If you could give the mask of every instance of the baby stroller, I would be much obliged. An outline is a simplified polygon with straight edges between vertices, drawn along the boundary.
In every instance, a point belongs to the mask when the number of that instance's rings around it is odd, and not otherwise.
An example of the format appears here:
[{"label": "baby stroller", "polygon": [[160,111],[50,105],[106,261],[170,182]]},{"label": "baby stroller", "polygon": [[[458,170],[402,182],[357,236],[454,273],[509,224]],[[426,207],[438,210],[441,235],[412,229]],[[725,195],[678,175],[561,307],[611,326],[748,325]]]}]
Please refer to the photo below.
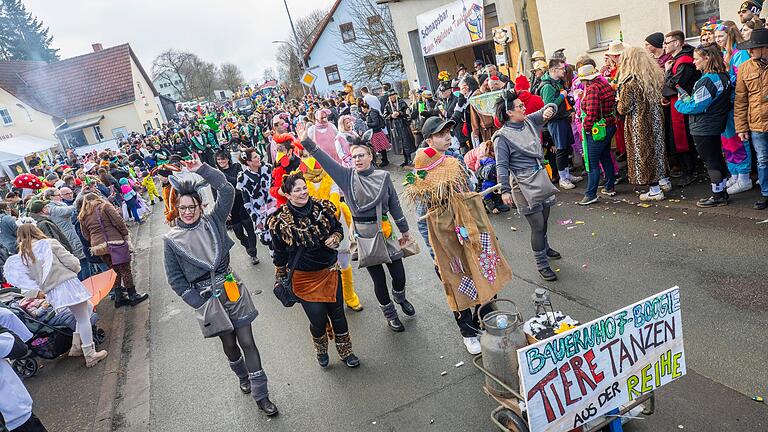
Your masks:
[{"label": "baby stroller", "polygon": [[[73,318],[67,309],[58,311],[52,310],[43,316],[35,318],[13,302],[6,303],[0,303],[0,308],[4,308],[9,310],[18,317],[33,335],[26,343],[30,351],[26,357],[15,360],[11,365],[18,375],[23,378],[29,378],[36,375],[40,367],[37,357],[50,360],[54,359],[68,352],[71,346],[74,331],[71,327]],[[97,346],[104,342],[106,338],[105,331],[97,327],[98,316],[95,312],[91,317],[94,341]]]}]

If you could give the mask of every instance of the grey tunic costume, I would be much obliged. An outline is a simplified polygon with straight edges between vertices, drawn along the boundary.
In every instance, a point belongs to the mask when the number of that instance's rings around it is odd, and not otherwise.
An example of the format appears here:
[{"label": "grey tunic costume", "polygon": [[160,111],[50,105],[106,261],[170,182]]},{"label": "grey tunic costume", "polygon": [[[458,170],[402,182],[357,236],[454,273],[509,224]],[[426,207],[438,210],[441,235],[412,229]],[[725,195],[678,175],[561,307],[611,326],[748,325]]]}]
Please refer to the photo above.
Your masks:
[{"label": "grey tunic costume", "polygon": [[[235,190],[222,173],[204,163],[196,172],[210,184],[211,188],[217,190],[218,198],[211,213],[200,217],[197,223],[190,225],[184,224],[181,220],[177,220],[177,225],[164,236],[164,246],[165,268],[169,285],[187,304],[196,309],[203,305],[210,296],[210,290],[197,288],[193,282],[209,280],[211,271],[215,271],[217,281],[229,272],[230,251],[234,243],[227,234],[226,221],[234,201]],[[247,307],[230,302],[224,294],[219,298],[227,311],[235,328],[245,326],[254,320],[259,312],[251,305]]]}]

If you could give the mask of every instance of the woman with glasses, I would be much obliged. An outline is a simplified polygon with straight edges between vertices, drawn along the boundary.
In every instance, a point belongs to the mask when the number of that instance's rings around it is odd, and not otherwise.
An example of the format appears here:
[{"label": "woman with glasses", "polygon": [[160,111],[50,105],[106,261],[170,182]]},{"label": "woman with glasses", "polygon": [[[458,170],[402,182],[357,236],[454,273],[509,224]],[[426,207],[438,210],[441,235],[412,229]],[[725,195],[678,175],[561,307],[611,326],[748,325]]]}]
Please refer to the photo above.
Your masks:
[{"label": "woman with glasses", "polygon": [[[353,168],[346,168],[340,165],[318,147],[307,135],[305,126],[300,123],[296,129],[303,146],[316,159],[336,183],[343,194],[352,214],[356,238],[374,238],[380,227],[389,226],[389,235],[384,235],[390,262],[386,264],[392,280],[394,303],[390,297],[383,263],[365,266],[373,281],[375,293],[390,330],[401,332],[405,330],[393,303],[399,304],[404,314],[411,316],[415,315],[415,308],[406,298],[405,288],[406,276],[402,260],[403,254],[399,247],[410,238],[408,223],[402,210],[398,196],[388,172],[373,168],[374,148],[367,144],[367,132],[364,140],[353,141],[350,146]],[[368,251],[358,247],[358,262],[365,262]],[[401,239],[396,242],[391,224],[396,225],[401,234]]]},{"label": "woman with glasses", "polygon": [[224,282],[231,273],[229,252],[234,243],[227,234],[226,221],[235,199],[235,189],[227,180],[224,174],[194,157],[191,161],[182,161],[186,168],[202,177],[218,194],[213,210],[208,215],[203,212],[203,201],[198,190],[199,184],[194,181],[177,181],[171,176],[175,196],[171,200],[178,212],[174,227],[164,236],[164,248],[165,268],[169,285],[187,304],[201,313],[208,301],[220,301],[234,330],[219,335],[225,354],[229,360],[230,367],[239,379],[241,392],[252,395],[261,411],[270,416],[278,414],[278,409],[269,399],[267,377],[262,367],[260,355],[254,340],[251,324],[258,314],[244,285],[238,283],[237,300],[230,300],[229,294],[222,293]]},{"label": "woman with glasses", "polygon": [[498,183],[502,185],[502,201],[508,205],[516,204],[517,209],[526,219],[531,229],[531,244],[539,274],[545,281],[556,281],[557,276],[550,266],[549,259],[561,259],[561,254],[549,246],[547,232],[550,210],[556,201],[554,193],[538,202],[530,202],[525,198],[533,195],[520,189],[528,187],[526,183],[515,182],[519,189],[511,189],[510,178],[530,178],[538,171],[545,169],[542,163],[544,157],[541,139],[543,125],[557,113],[557,105],[550,103],[540,110],[530,115],[526,115],[525,106],[516,93],[507,91],[495,103],[496,119],[503,124],[502,128],[494,134],[493,139],[496,156],[497,177]]}]

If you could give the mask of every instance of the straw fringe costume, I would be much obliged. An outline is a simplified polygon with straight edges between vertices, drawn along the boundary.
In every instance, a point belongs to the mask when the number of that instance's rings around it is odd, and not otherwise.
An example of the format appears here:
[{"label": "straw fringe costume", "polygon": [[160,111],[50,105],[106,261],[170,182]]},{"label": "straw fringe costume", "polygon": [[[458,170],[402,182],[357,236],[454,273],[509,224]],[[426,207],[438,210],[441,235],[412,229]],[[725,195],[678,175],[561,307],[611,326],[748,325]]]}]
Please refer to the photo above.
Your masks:
[{"label": "straw fringe costume", "polygon": [[431,148],[418,149],[414,160],[415,170],[405,177],[405,199],[415,205],[420,218],[426,216],[426,221],[420,220],[420,231],[430,249],[436,265],[436,270],[443,284],[447,302],[454,314],[463,337],[476,337],[478,333],[478,307],[490,300],[511,280],[512,275],[510,267],[501,253],[494,230],[484,208],[482,195],[472,192],[468,183],[469,173],[458,158],[441,153]]}]

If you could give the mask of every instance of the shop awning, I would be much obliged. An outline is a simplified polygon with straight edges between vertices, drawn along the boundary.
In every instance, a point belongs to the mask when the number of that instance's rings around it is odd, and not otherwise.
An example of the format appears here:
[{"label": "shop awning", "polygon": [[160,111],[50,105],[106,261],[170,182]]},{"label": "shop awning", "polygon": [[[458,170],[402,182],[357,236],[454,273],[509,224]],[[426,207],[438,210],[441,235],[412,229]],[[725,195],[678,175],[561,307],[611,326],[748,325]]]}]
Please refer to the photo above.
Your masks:
[{"label": "shop awning", "polygon": [[57,127],[55,134],[58,134],[76,131],[81,129],[99,124],[102,119],[104,119],[103,115],[95,117],[71,123],[72,124],[64,123]]},{"label": "shop awning", "polygon": [[58,145],[56,141],[25,135],[23,135],[0,141],[0,161],[17,161],[22,159],[26,156],[35,153],[47,150]]}]

